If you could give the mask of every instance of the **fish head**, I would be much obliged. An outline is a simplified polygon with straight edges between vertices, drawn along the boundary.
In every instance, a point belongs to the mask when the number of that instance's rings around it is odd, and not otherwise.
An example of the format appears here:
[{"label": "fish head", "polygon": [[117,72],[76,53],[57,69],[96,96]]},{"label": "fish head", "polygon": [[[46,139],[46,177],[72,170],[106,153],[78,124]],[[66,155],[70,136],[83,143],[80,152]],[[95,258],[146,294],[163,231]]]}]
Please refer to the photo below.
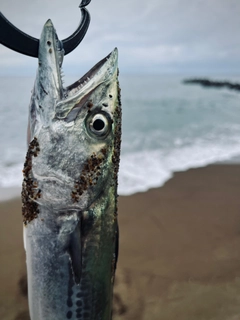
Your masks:
[{"label": "fish head", "polygon": [[40,41],[39,56],[39,66],[31,101],[29,121],[30,125],[30,142],[29,147],[34,155],[31,159],[32,177],[37,186],[35,193],[40,189],[40,194],[37,201],[39,205],[53,206],[57,211],[63,208],[77,208],[81,211],[85,210],[103,193],[110,188],[114,188],[114,197],[116,192],[117,174],[119,162],[121,126],[120,90],[118,83],[118,52],[116,48],[106,57],[98,63],[78,81],[63,89],[61,74],[61,68],[63,57],[63,49],[52,24],[49,20],[44,27]]}]

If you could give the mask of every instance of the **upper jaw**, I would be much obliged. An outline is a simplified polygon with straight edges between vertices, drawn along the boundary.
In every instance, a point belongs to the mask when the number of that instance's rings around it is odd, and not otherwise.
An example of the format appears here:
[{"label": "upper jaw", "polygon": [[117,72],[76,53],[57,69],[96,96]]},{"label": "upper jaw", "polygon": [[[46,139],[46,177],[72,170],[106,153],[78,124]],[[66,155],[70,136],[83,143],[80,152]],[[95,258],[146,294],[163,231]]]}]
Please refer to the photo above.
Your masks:
[{"label": "upper jaw", "polygon": [[66,88],[64,94],[65,98],[58,102],[56,106],[56,116],[58,119],[62,119],[66,118],[75,105],[80,103],[95,89],[104,83],[108,83],[117,75],[118,61],[118,51],[116,47],[111,53],[99,62],[88,72],[79,80],[74,83]]},{"label": "upper jaw", "polygon": [[56,99],[58,100],[62,98],[63,91],[61,73],[61,68],[63,60],[64,54],[64,50],[61,42],[58,38],[54,27],[50,19],[44,25],[40,40],[39,47],[39,54],[38,58],[39,62],[39,68],[38,72],[39,80],[43,86],[46,85],[46,91],[55,96]]},{"label": "upper jaw", "polygon": [[[95,84],[99,84],[106,81],[111,78],[112,74],[113,75],[117,68],[118,58],[118,51],[116,47],[113,51],[100,61],[92,68],[82,77],[77,81],[71,85],[66,88],[66,94],[69,96],[73,96],[77,95],[87,87],[91,87]],[[82,88],[85,87],[84,89]]]},{"label": "upper jaw", "polygon": [[51,20],[48,20],[45,24],[42,31],[39,43],[38,58],[38,69],[33,90],[30,104],[29,129],[28,139],[30,141],[33,137],[38,135],[38,133],[42,126],[49,126],[55,114],[55,109],[56,103],[62,99],[63,95],[63,91],[61,75],[61,67],[64,55],[64,51],[61,43],[58,39],[57,35]]}]

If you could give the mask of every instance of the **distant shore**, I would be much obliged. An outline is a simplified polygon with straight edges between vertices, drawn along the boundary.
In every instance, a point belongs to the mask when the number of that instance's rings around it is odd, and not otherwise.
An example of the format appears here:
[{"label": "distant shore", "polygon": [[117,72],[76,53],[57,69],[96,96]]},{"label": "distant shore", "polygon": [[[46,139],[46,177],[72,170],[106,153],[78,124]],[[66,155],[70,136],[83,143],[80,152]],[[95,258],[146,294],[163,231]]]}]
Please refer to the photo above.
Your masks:
[{"label": "distant shore", "polygon": [[227,81],[220,81],[212,80],[205,78],[194,78],[192,79],[187,79],[183,80],[183,83],[186,84],[198,84],[203,86],[204,87],[224,88],[230,89],[231,90],[240,91],[240,83],[234,83]]},{"label": "distant shore", "polygon": [[[130,196],[119,197],[120,252],[117,270],[114,303],[114,320],[184,320],[188,319],[195,320],[235,320],[240,319],[240,211],[240,165],[235,164],[231,165],[221,164],[175,173],[173,178],[166,182],[165,186]],[[25,257],[22,236],[21,202],[19,197],[9,201],[0,202],[0,214],[1,218],[0,231],[0,258],[1,262],[0,271],[1,289],[0,298],[0,319],[9,320],[29,320],[26,295],[26,280]]]}]

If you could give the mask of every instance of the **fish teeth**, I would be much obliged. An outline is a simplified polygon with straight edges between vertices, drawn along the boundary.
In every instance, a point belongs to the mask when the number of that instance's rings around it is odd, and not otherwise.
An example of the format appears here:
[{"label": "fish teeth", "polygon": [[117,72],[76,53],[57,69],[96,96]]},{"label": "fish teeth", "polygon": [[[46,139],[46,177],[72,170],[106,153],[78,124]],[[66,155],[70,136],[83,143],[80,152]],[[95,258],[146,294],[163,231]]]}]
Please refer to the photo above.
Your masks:
[{"label": "fish teeth", "polygon": [[71,93],[70,91],[69,96],[71,96],[78,92],[80,90],[92,79],[93,79],[93,76],[90,76],[88,77],[75,88],[71,90]]},{"label": "fish teeth", "polygon": [[62,83],[64,83],[64,73],[62,69],[60,69],[60,74]]}]

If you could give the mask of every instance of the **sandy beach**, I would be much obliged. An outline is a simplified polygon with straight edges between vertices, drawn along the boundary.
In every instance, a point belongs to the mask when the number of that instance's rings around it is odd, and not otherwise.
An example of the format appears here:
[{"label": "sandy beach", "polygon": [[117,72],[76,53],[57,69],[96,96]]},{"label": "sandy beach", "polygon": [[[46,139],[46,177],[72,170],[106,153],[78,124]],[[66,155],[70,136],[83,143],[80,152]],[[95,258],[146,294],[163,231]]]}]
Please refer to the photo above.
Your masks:
[{"label": "sandy beach", "polygon": [[[240,165],[212,165],[203,168],[193,169],[183,172],[176,173],[163,187],[154,189],[147,192],[119,198],[120,253],[116,279],[114,302],[114,320],[240,320]],[[23,246],[22,233],[21,200],[17,198],[0,203],[0,214],[1,218],[0,231],[0,279],[1,283],[0,292],[0,320],[29,320],[27,307],[25,257]]]}]

